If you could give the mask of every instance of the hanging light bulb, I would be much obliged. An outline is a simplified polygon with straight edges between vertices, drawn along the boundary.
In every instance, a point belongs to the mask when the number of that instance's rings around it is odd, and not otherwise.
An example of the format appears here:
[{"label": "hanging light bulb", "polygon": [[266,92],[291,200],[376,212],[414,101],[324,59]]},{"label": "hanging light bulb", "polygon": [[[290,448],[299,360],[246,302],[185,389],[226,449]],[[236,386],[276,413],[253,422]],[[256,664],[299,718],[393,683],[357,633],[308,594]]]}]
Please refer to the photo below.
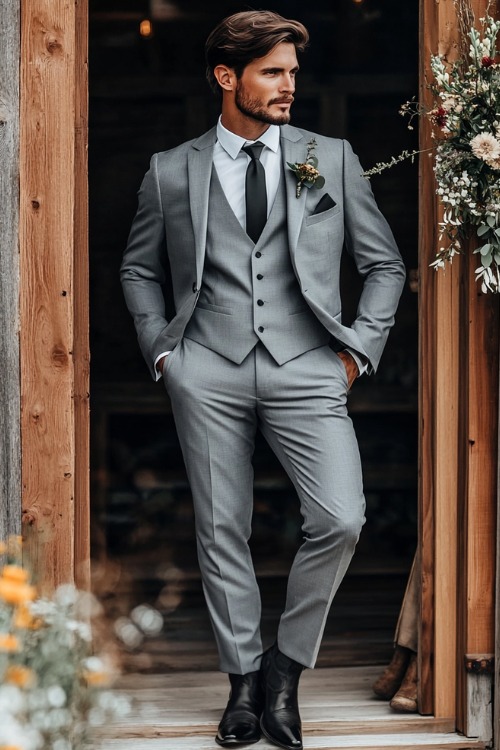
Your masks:
[{"label": "hanging light bulb", "polygon": [[145,19],[140,22],[139,32],[140,30],[140,35],[147,38],[152,36],[153,32],[153,29],[151,21],[149,19]]}]

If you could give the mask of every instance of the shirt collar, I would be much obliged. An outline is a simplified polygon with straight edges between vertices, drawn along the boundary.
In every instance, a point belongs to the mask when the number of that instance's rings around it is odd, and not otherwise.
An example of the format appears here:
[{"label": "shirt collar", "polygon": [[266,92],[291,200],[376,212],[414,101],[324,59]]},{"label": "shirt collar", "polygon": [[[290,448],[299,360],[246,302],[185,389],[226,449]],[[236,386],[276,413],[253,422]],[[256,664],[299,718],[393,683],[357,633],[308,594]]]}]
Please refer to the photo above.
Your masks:
[{"label": "shirt collar", "polygon": [[[243,138],[225,128],[222,124],[220,117],[217,126],[217,139],[223,148],[231,158],[236,159],[240,152],[243,145],[254,142]],[[280,140],[280,130],[278,125],[270,125],[269,128],[257,139],[262,143],[276,153],[278,152]]]}]

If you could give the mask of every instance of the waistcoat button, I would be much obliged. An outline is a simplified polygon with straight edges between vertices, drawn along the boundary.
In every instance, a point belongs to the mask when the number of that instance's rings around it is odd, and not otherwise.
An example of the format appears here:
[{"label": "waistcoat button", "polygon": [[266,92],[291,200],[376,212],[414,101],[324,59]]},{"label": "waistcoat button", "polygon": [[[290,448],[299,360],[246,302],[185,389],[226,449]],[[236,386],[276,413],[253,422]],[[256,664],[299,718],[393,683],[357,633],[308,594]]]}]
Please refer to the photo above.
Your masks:
[{"label": "waistcoat button", "polygon": [[265,305],[264,304],[263,300],[259,299],[258,301],[257,299],[257,305],[261,306]]},{"label": "waistcoat button", "polygon": [[263,331],[264,333],[264,328],[263,326],[259,326],[258,329],[258,331],[262,333]]},{"label": "waistcoat button", "polygon": [[259,280],[262,280],[263,279],[263,275],[259,273],[256,278]]},{"label": "waistcoat button", "polygon": [[255,257],[260,258],[262,255],[263,254],[259,251],[258,250],[255,254]]}]

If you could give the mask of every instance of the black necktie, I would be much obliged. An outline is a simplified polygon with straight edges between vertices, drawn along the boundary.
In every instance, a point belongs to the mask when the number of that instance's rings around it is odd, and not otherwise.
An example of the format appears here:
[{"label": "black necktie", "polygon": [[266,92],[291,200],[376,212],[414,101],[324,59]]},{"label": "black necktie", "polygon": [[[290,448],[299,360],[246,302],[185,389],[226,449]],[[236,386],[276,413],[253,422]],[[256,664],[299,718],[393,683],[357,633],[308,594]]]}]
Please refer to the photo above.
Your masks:
[{"label": "black necktie", "polygon": [[264,144],[257,142],[254,144],[241,147],[251,158],[247,169],[245,185],[246,219],[246,231],[249,237],[256,243],[257,243],[267,220],[267,199],[265,171],[260,161],[260,157]]}]

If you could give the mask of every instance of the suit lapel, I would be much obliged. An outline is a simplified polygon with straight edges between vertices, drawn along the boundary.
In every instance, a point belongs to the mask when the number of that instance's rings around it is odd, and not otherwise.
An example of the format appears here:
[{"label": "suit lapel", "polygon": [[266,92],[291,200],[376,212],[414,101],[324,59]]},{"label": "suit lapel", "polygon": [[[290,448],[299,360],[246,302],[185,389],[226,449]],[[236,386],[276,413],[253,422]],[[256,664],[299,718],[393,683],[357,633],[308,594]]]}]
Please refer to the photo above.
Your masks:
[{"label": "suit lapel", "polygon": [[300,163],[305,161],[307,146],[302,133],[295,128],[288,126],[281,126],[281,141],[286,190],[287,217],[289,245],[291,254],[295,255],[296,248],[305,210],[307,188],[302,189],[300,197],[296,197],[297,179],[286,163]]},{"label": "suit lapel", "polygon": [[198,287],[200,286],[204,262],[208,216],[209,192],[213,163],[213,149],[216,139],[216,129],[213,128],[194,142],[188,154],[188,179],[190,208],[195,241],[197,280]]}]

